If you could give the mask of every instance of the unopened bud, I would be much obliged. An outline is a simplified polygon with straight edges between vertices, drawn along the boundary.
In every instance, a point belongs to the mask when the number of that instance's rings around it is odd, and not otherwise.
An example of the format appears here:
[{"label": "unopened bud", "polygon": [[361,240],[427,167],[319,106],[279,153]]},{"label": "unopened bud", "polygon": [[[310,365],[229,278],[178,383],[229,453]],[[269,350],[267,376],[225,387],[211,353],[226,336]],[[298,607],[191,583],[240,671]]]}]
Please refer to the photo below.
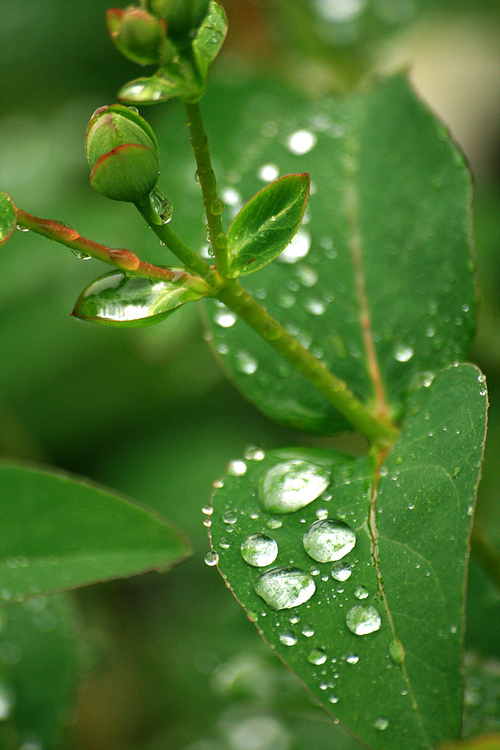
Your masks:
[{"label": "unopened bud", "polygon": [[163,64],[167,56],[168,43],[166,37],[166,25],[165,21],[139,8],[131,7],[124,10],[114,8],[107,10],[106,21],[110,36],[117,49],[127,58],[141,65],[156,64]]},{"label": "unopened bud", "polygon": [[147,6],[150,12],[160,19],[166,21],[169,31],[169,35],[172,39],[188,35],[200,26],[208,11],[209,0],[147,0]]},{"label": "unopened bud", "polygon": [[86,154],[91,170],[90,184],[98,192],[114,200],[134,202],[141,200],[153,190],[159,178],[159,160],[158,145],[153,131],[147,122],[137,113],[125,106],[117,104],[98,109],[94,112],[88,127],[86,139]]}]

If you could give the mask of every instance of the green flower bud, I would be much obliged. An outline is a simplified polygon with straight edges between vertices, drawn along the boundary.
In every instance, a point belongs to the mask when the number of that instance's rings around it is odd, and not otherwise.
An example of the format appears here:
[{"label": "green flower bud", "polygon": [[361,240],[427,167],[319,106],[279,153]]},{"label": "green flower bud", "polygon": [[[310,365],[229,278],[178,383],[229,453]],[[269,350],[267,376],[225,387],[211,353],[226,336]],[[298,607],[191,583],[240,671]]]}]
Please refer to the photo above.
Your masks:
[{"label": "green flower bud", "polygon": [[134,202],[140,201],[152,191],[159,179],[159,154],[157,141],[153,131],[147,122],[136,112],[122,105],[117,104],[103,107],[95,111],[88,126],[86,138],[86,154],[91,170],[90,184],[98,192],[114,200]]},{"label": "green flower bud", "polygon": [[159,18],[165,20],[168,26],[169,32],[169,36],[174,39],[179,37],[188,36],[190,32],[200,26],[208,11],[209,0],[147,0],[147,6],[150,12]]},{"label": "green flower bud", "polygon": [[114,8],[107,10],[106,21],[110,36],[117,49],[127,58],[141,65],[164,63],[168,55],[169,46],[166,37],[166,25],[165,21],[154,16],[139,8],[131,7],[124,10]]}]

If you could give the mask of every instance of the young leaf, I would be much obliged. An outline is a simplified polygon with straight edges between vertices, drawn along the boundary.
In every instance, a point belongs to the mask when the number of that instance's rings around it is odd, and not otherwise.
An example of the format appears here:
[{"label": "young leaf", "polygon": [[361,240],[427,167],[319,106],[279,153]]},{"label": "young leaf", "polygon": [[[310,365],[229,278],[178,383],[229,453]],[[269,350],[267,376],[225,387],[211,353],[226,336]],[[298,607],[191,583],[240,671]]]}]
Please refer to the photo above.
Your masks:
[{"label": "young leaf", "polygon": [[218,54],[224,42],[226,36],[228,25],[226,14],[221,4],[216,0],[210,0],[207,15],[206,15],[195,36],[192,43],[193,54],[202,80],[205,82],[209,66]]},{"label": "young leaf", "polygon": [[227,235],[227,241],[229,276],[233,277],[254,272],[270,262],[284,250],[296,233],[302,220],[309,195],[309,174],[299,174],[282,177],[261,190],[241,209],[229,228]]},{"label": "young leaf", "polygon": [[[72,314],[78,318],[103,324],[124,327],[142,327],[156,324],[164,319],[182,305],[190,301],[199,300],[202,295],[193,290],[171,282],[153,280],[137,276],[131,277],[119,271],[107,274],[93,282],[80,294]],[[184,269],[172,269],[180,274],[184,273]]]},{"label": "young leaf", "polygon": [[[244,279],[244,286],[307,348],[353,389],[361,400],[401,413],[406,396],[419,372],[435,372],[453,361],[466,359],[472,342],[475,312],[474,268],[471,252],[471,178],[464,160],[444,128],[416,96],[406,78],[398,77],[375,83],[344,99],[329,99],[316,106],[297,104],[297,96],[289,91],[285,97],[256,91],[251,99],[245,90],[245,106],[238,107],[237,93],[232,91],[231,130],[223,132],[228,169],[241,176],[236,189],[241,196],[253,195],[267,175],[309,172],[315,187],[308,204],[308,219],[276,262]],[[228,328],[219,324],[220,308],[207,300],[214,347],[228,376],[257,407],[274,419],[291,427],[330,433],[347,427],[333,407],[300,375],[239,319]],[[256,363],[252,377],[238,365],[242,354]],[[262,112],[264,99],[268,119],[248,118],[248,111]],[[239,161],[230,144],[248,144]],[[259,130],[263,122],[268,126],[265,137]]]},{"label": "young leaf", "polygon": [[144,509],[100,487],[64,474],[2,463],[0,467],[0,504],[4,532],[0,541],[1,604],[22,600],[35,594],[48,593],[77,588],[92,583],[131,576],[155,569],[165,570],[187,558],[191,552],[185,540],[165,522]]},{"label": "young leaf", "polygon": [[3,192],[0,195],[0,245],[4,244],[10,237],[16,227],[18,211],[11,198],[7,193]]},{"label": "young leaf", "polygon": [[472,365],[456,365],[442,371],[420,388],[409,402],[401,436],[383,465],[376,470],[369,458],[354,458],[327,450],[307,448],[248,454],[246,462],[234,462],[213,498],[210,533],[220,572],[265,639],[307,686],[317,700],[352,733],[374,750],[430,750],[446,739],[458,738],[462,719],[462,683],[461,666],[465,578],[473,508],[484,444],[487,401],[483,375]]}]

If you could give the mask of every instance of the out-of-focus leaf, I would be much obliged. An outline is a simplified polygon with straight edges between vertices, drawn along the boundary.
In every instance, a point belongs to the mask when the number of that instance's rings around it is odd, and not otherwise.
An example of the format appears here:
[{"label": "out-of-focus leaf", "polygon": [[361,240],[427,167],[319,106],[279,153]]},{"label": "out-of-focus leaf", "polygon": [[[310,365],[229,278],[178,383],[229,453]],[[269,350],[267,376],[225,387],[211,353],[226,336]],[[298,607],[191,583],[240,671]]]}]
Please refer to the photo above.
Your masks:
[{"label": "out-of-focus leaf", "polygon": [[[202,295],[181,285],[163,281],[157,281],[137,276],[131,277],[122,272],[111,272],[91,283],[80,295],[75,305],[73,315],[78,318],[107,325],[126,327],[142,327],[152,325],[162,321],[179,307],[190,301],[199,300]],[[171,269],[181,275],[185,269]]]},{"label": "out-of-focus leaf", "polygon": [[3,245],[10,237],[16,227],[17,221],[17,215],[18,211],[11,198],[7,193],[3,192],[0,195],[0,245]]},{"label": "out-of-focus leaf", "polygon": [[0,498],[3,532],[0,542],[0,572],[2,583],[0,603],[6,604],[38,594],[72,589],[96,582],[127,577],[155,569],[165,570],[187,558],[190,553],[187,543],[171,526],[146,510],[97,486],[61,473],[37,470],[16,465],[0,464]]},{"label": "out-of-focus leaf", "polygon": [[371,748],[429,750],[442,741],[459,737],[462,718],[462,659],[464,590],[471,522],[485,437],[487,400],[483,377],[473,365],[457,365],[444,370],[417,391],[409,402],[401,436],[382,465],[376,469],[368,458],[357,459],[323,449],[299,449],[249,454],[246,461],[234,461],[214,495],[210,530],[214,554],[222,575],[265,639],[308,687],[316,699],[352,733]]},{"label": "out-of-focus leaf", "polygon": [[[281,103],[279,116],[273,117],[273,97],[269,95],[269,121],[256,121],[253,135],[244,112],[231,118],[235,132],[249,147],[232,168],[232,194],[253,195],[262,180],[274,179],[280,174],[310,172],[312,189],[303,224],[278,261],[244,279],[244,286],[310,351],[318,357],[368,405],[385,399],[397,417],[419,372],[435,371],[468,355],[474,328],[475,296],[470,236],[471,178],[463,158],[445,130],[413,92],[405,77],[397,77],[376,83],[345,99],[329,99],[320,105],[300,107],[290,93],[287,107]],[[256,406],[269,416],[292,427],[331,433],[346,427],[345,421],[313,387],[241,321],[224,316],[214,301],[207,301],[214,347],[228,376]],[[255,363],[250,373],[238,364],[245,356]]]},{"label": "out-of-focus leaf", "polygon": [[244,206],[232,222],[227,234],[227,246],[229,270],[228,275],[234,277],[256,271],[274,259],[288,245],[299,228],[309,195],[309,175],[288,175],[277,180],[261,190]]}]

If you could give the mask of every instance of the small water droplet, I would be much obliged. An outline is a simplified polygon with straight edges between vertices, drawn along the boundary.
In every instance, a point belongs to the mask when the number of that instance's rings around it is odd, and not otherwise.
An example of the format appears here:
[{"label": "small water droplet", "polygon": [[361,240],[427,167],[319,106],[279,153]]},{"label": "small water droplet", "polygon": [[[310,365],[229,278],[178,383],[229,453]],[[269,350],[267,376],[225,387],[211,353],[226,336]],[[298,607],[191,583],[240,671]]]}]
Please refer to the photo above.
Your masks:
[{"label": "small water droplet", "polygon": [[368,598],[369,594],[368,590],[363,586],[361,585],[356,586],[356,587],[354,591],[354,595],[356,599],[363,600],[367,598]]},{"label": "small water droplet", "polygon": [[211,210],[212,214],[216,215],[220,215],[223,211],[225,206],[224,207],[224,203],[220,198],[216,198],[212,203],[211,206]]},{"label": "small water droplet", "polygon": [[389,720],[383,717],[378,717],[375,721],[373,725],[376,730],[383,731],[389,726]]},{"label": "small water droplet", "polygon": [[154,189],[149,197],[152,207],[161,224],[166,224],[171,221],[173,214],[173,206],[170,200],[158,190]]},{"label": "small water droplet", "polygon": [[339,697],[337,695],[333,694],[331,694],[328,698],[329,702],[333,704],[335,704],[339,701]]},{"label": "small water droplet", "polygon": [[298,639],[295,633],[291,631],[285,631],[279,635],[279,641],[284,645],[288,646],[292,646],[296,644]]},{"label": "small water droplet", "polygon": [[222,233],[219,233],[215,238],[214,244],[218,249],[223,250],[227,245],[227,238],[226,234]]},{"label": "small water droplet", "polygon": [[219,545],[222,549],[229,549],[230,547],[230,542],[226,537],[222,537],[220,540]]},{"label": "small water droplet", "polygon": [[214,480],[212,483],[212,485],[214,489],[222,489],[220,488],[224,487],[224,481],[221,477],[221,479]]},{"label": "small water droplet", "polygon": [[240,460],[234,460],[229,463],[227,471],[228,475],[233,476],[241,476],[245,474],[247,470],[247,466],[245,462]]},{"label": "small water droplet", "polygon": [[244,374],[250,375],[256,372],[258,368],[258,361],[252,355],[245,351],[241,350],[234,353],[235,362],[235,366],[238,371]]},{"label": "small water droplet", "polygon": [[303,265],[301,265],[296,267],[296,274],[302,286],[309,288],[314,286],[317,282],[319,277],[318,272],[314,269]]},{"label": "small water droplet", "polygon": [[203,514],[207,515],[208,516],[212,515],[213,511],[213,506],[209,505],[205,505],[202,509]]},{"label": "small water droplet", "polygon": [[315,632],[313,627],[309,624],[305,624],[302,629],[302,633],[305,637],[309,637],[308,638],[313,636]]},{"label": "small water droplet", "polygon": [[357,635],[365,635],[379,630],[381,626],[381,619],[377,610],[372,606],[364,606],[359,604],[352,607],[346,614],[346,625],[350,631]]},{"label": "small water droplet", "polygon": [[293,459],[278,464],[268,470],[261,479],[259,485],[259,497],[264,508],[269,511],[279,513],[286,513],[293,512],[304,507],[312,502],[326,489],[330,482],[330,471],[324,467],[301,459]]},{"label": "small water droplet", "polygon": [[231,511],[226,511],[223,515],[222,519],[225,524],[231,525],[235,524],[237,520],[237,517],[235,513]]},{"label": "small water droplet", "polygon": [[213,551],[209,551],[205,556],[205,562],[208,566],[212,567],[216,565],[218,561],[218,554]]},{"label": "small water droplet", "polygon": [[323,314],[326,310],[326,306],[324,302],[316,298],[312,298],[307,300],[306,300],[304,304],[304,308],[310,313],[318,316]]},{"label": "small water droplet", "polygon": [[262,461],[265,457],[265,451],[258,446],[250,445],[245,449],[244,456],[246,460],[257,461]]},{"label": "small water droplet", "polygon": [[317,137],[313,132],[303,129],[294,132],[287,138],[286,145],[290,152],[296,155],[302,155],[311,151],[317,142]]},{"label": "small water droplet", "polygon": [[336,580],[342,582],[346,581],[350,577],[352,573],[351,567],[347,564],[340,562],[336,562],[332,567],[331,572],[331,576]]},{"label": "small water droplet", "polygon": [[233,188],[229,187],[224,189],[223,189],[221,193],[223,201],[229,206],[233,207],[237,206],[242,203],[242,199],[240,193]]},{"label": "small water droplet", "polygon": [[[17,230],[18,230],[24,233],[29,232],[29,229],[21,226],[22,225],[18,225],[16,226]],[[64,224],[63,226],[65,226]]]},{"label": "small water droplet", "polygon": [[408,345],[403,344],[399,344],[394,351],[394,358],[399,362],[403,363],[408,361],[414,356],[414,351],[412,347]]},{"label": "small water droplet", "polygon": [[271,182],[277,179],[279,176],[280,171],[278,166],[274,164],[265,164],[260,167],[258,174],[258,178],[265,182]]},{"label": "small water droplet", "polygon": [[308,654],[307,659],[311,664],[318,666],[325,663],[327,659],[327,655],[323,650],[315,648]]},{"label": "small water droplet", "polygon": [[281,253],[278,257],[279,261],[286,264],[293,264],[306,257],[310,249],[311,243],[311,235],[306,231],[302,229],[299,229],[289,244]]},{"label": "small water droplet", "polygon": [[222,328],[229,328],[233,326],[237,319],[237,315],[233,311],[226,308],[222,308],[217,310],[214,315],[214,322]]},{"label": "small water droplet", "polygon": [[316,589],[313,578],[305,571],[292,567],[270,569],[258,578],[254,585],[254,590],[272,609],[279,610],[292,608],[308,601],[313,595]]},{"label": "small water droplet", "polygon": [[249,564],[255,567],[263,567],[274,562],[278,554],[278,545],[275,540],[264,534],[253,534],[246,539],[241,545],[241,552],[244,560]]},{"label": "small water droplet", "polygon": [[391,660],[396,664],[399,665],[403,663],[405,658],[405,650],[403,645],[398,638],[393,638],[389,643],[388,649]]},{"label": "small water droplet", "polygon": [[356,535],[349,525],[341,521],[324,520],[326,521],[317,521],[312,524],[304,535],[303,540],[304,547],[309,556],[318,562],[329,562],[339,560],[351,551],[354,547],[356,543]]},{"label": "small water droplet", "polygon": [[194,177],[196,183],[200,186],[201,184],[200,176],[198,170],[196,170]]},{"label": "small water droplet", "polygon": [[266,526],[270,529],[276,529],[281,527],[282,525],[282,519],[271,518],[267,521]]},{"label": "small water droplet", "polygon": [[357,664],[359,660],[359,656],[357,654],[351,653],[346,656],[345,661],[349,664]]}]

